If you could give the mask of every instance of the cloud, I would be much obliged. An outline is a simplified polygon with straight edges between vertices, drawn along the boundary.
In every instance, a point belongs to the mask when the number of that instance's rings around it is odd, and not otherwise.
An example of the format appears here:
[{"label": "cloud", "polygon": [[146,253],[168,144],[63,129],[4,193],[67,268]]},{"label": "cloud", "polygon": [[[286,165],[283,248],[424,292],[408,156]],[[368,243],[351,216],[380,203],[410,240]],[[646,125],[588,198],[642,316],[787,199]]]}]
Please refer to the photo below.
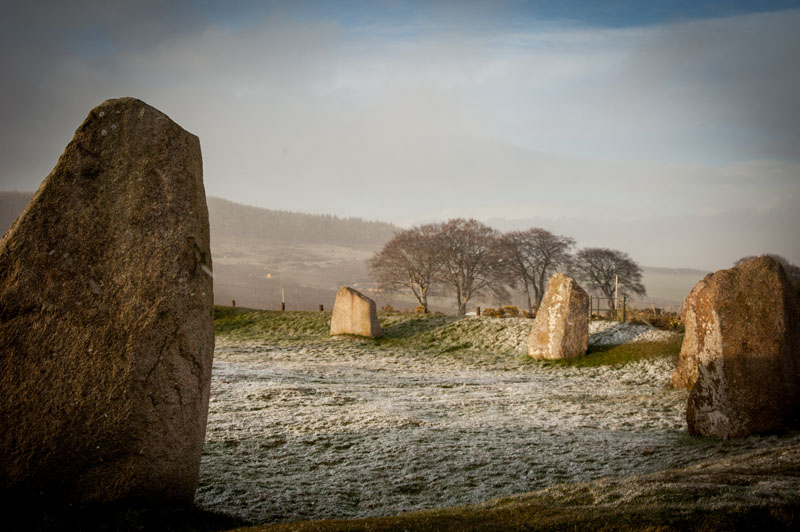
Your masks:
[{"label": "cloud", "polygon": [[684,153],[692,153],[691,142],[707,150],[719,150],[722,156],[744,160],[755,158],[775,157],[797,161],[800,156],[800,109],[796,104],[796,95],[800,89],[800,71],[793,66],[800,51],[800,35],[796,30],[800,22],[800,9],[779,12],[686,22],[657,28],[632,55],[617,84],[612,87],[619,95],[619,99],[634,114],[656,115],[659,119],[658,127],[684,136],[684,142],[673,143]]},{"label": "cloud", "polygon": [[[483,218],[551,220],[571,229],[583,242],[606,238],[593,213],[611,213],[630,229],[630,238],[613,240],[625,250],[658,253],[653,237],[659,225],[685,229],[682,245],[675,241],[675,263],[686,265],[727,239],[726,251],[748,247],[729,235],[768,232],[777,244],[795,240],[789,228],[798,194],[800,119],[794,100],[800,89],[800,74],[793,66],[800,49],[800,10],[627,28],[597,28],[578,23],[527,20],[522,24],[507,25],[505,14],[486,6],[480,12],[439,5],[432,10],[400,13],[400,23],[373,15],[350,24],[328,17],[307,18],[271,5],[248,18],[182,4],[150,2],[100,7],[80,3],[43,12],[35,7],[15,6],[0,31],[1,115],[5,127],[0,144],[1,188],[33,189],[46,174],[88,110],[106,98],[133,95],[155,105],[202,139],[207,193],[265,207],[358,216],[407,223],[462,213]],[[685,220],[713,220],[702,239]],[[800,252],[785,244],[777,251],[798,261]],[[701,244],[715,234],[714,247]]]}]

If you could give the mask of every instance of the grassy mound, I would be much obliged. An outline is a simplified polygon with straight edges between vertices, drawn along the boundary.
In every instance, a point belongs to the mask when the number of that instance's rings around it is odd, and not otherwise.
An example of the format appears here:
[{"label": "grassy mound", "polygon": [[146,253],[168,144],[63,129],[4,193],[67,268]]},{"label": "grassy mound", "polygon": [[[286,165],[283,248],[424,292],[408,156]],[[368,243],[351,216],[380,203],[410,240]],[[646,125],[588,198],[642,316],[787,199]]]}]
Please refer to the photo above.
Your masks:
[{"label": "grassy mound", "polygon": [[378,313],[384,333],[383,338],[375,339],[352,336],[329,337],[330,312],[252,310],[240,308],[217,306],[215,310],[215,332],[218,337],[238,341],[256,341],[276,346],[286,347],[346,341],[376,350],[402,350],[419,354],[454,357],[466,360],[485,358],[486,363],[497,358],[518,358],[521,364],[533,363],[582,367],[614,365],[655,357],[671,357],[676,359],[680,349],[682,336],[677,335],[668,342],[649,342],[604,346],[590,346],[587,356],[566,361],[534,361],[526,356],[526,344],[532,321],[526,318],[490,318],[463,317],[439,314]]}]

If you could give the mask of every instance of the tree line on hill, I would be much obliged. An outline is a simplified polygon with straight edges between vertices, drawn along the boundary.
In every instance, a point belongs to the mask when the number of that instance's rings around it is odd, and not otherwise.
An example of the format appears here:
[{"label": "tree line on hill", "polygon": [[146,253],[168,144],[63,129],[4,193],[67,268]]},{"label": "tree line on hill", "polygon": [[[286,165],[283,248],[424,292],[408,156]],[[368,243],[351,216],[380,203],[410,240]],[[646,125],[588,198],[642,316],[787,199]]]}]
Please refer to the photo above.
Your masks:
[{"label": "tree line on hill", "polygon": [[370,273],[384,290],[411,293],[426,312],[428,307],[428,297],[437,291],[454,294],[459,314],[465,314],[469,300],[479,293],[490,293],[500,300],[508,299],[510,290],[519,289],[526,294],[530,313],[541,304],[548,279],[556,272],[566,273],[576,278],[589,288],[607,297],[612,308],[618,279],[619,296],[646,295],[642,281],[642,269],[627,253],[614,249],[591,247],[574,251],[576,240],[539,228],[503,233],[473,219],[455,218],[445,222],[420,225],[398,232],[369,261]]},{"label": "tree line on hill", "polygon": [[383,222],[369,221],[359,218],[343,218],[333,215],[318,215],[266,209],[244,205],[214,197],[207,197],[209,218],[212,235],[212,241],[233,238],[275,242],[308,243],[329,244],[366,249],[374,249],[387,241],[398,228],[394,225]]}]

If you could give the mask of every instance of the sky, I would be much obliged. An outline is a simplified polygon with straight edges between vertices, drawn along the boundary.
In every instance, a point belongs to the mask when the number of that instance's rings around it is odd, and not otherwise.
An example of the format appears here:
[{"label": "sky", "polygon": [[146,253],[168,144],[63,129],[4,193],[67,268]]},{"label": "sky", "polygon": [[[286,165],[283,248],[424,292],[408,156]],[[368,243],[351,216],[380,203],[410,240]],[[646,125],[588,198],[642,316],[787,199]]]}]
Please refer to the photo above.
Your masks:
[{"label": "sky", "polygon": [[36,190],[90,109],[109,98],[134,96],[154,106],[201,139],[206,194],[260,207],[389,221],[404,227],[456,217],[474,217],[503,231],[541,227],[576,239],[579,247],[600,246],[623,250],[642,265],[716,270],[747,254],[778,253],[800,265],[800,2],[642,1],[389,1],[379,2],[134,1],[0,2],[0,190]]}]

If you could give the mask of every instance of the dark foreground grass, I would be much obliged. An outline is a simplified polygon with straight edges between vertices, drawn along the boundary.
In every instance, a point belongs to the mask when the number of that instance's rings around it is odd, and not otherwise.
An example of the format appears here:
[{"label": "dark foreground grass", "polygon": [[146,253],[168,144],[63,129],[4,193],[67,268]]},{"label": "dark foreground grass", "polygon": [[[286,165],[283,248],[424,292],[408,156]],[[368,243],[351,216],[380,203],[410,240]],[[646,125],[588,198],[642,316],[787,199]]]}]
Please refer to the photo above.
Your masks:
[{"label": "dark foreground grass", "polygon": [[362,519],[284,523],[246,528],[248,532],[318,531],[323,532],[359,531],[559,531],[563,530],[638,531],[683,531],[800,530],[800,445],[795,443],[709,461],[685,468],[623,478],[607,478],[585,483],[561,484],[535,492],[496,499],[483,504],[402,514],[397,516]]},{"label": "dark foreground grass", "polygon": [[533,504],[482,511],[456,510],[353,521],[339,520],[293,523],[237,529],[238,532],[430,532],[559,531],[651,531],[655,532],[680,531],[785,531],[796,530],[800,521],[800,507],[793,505],[781,505],[777,507],[750,507],[715,510],[710,509],[683,511],[679,509],[634,508],[629,510],[613,509],[569,509]]},{"label": "dark foreground grass", "polygon": [[4,500],[0,506],[0,530],[13,531],[48,532],[72,531],[121,532],[148,531],[179,532],[213,532],[226,530],[247,525],[246,521],[226,515],[202,510],[191,504],[127,501],[110,504],[91,504],[59,505],[46,501],[28,498],[23,501],[14,501]]}]

